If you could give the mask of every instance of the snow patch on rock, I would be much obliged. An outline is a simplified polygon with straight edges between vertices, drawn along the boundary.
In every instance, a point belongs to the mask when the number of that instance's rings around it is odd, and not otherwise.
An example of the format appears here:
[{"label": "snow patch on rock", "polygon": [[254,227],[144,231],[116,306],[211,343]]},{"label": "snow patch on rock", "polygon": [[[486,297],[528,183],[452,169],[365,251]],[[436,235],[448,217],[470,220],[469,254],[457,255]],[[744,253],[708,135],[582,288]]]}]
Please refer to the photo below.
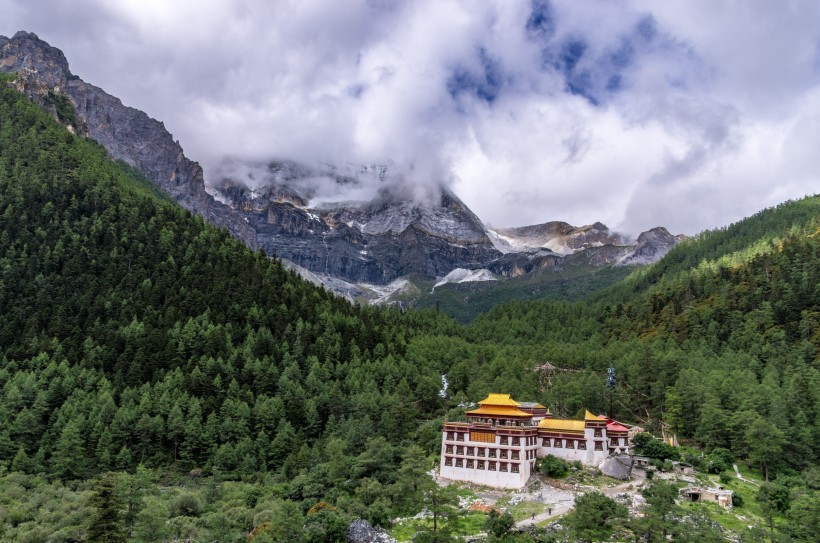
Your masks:
[{"label": "snow patch on rock", "polygon": [[436,283],[433,288],[439,287],[448,283],[459,283],[485,281],[496,281],[497,279],[492,272],[486,269],[470,270],[462,268],[456,268]]}]

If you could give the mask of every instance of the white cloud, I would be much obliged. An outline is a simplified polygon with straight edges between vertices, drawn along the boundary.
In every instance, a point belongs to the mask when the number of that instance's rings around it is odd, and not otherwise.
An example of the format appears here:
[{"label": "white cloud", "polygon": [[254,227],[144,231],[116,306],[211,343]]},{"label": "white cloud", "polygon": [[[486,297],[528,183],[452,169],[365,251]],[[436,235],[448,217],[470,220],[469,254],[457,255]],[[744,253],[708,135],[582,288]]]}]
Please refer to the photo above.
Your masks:
[{"label": "white cloud", "polygon": [[[0,0],[0,32],[9,35],[20,29],[33,31],[65,52],[75,73],[161,120],[179,138],[188,155],[212,173],[225,155],[257,161],[273,158],[346,163],[392,161],[410,183],[425,185],[448,181],[482,219],[500,227],[562,219],[580,225],[599,220],[634,233],[658,225],[689,233],[730,222],[780,201],[817,191],[820,160],[814,150],[820,124],[820,4],[811,1],[722,3],[709,1],[528,2],[448,0],[283,1],[221,0],[194,2],[76,0]],[[542,17],[531,17],[534,6],[539,6]]]}]

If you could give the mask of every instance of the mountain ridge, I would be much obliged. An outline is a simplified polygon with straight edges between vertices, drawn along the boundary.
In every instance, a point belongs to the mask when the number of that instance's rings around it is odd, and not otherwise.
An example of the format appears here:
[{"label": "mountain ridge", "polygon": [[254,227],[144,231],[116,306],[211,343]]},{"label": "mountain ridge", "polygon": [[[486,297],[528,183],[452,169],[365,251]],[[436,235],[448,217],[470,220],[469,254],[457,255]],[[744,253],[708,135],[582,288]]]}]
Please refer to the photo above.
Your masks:
[{"label": "mountain ridge", "polygon": [[[437,183],[410,188],[388,165],[360,166],[351,171],[327,164],[318,169],[290,162],[276,162],[265,165],[265,178],[251,181],[226,175],[211,186],[206,186],[202,166],[186,157],[183,149],[161,123],[73,74],[64,53],[31,33],[20,31],[11,38],[0,37],[0,72],[16,72],[15,87],[57,117],[68,129],[99,142],[111,156],[137,169],[184,208],[203,217],[209,222],[225,228],[252,249],[262,249],[311,272],[352,283],[387,285],[402,277],[417,275],[441,279],[456,269],[487,270],[504,279],[572,264],[580,259],[594,266],[642,265],[665,254],[670,245],[654,241],[668,236],[657,236],[647,240],[639,258],[632,253],[639,247],[600,223],[578,228],[558,221],[527,227],[493,230],[486,228],[478,217],[449,189]],[[330,189],[335,197],[366,182],[376,189],[363,204],[343,203],[321,193]],[[333,290],[332,281],[324,284]]]}]

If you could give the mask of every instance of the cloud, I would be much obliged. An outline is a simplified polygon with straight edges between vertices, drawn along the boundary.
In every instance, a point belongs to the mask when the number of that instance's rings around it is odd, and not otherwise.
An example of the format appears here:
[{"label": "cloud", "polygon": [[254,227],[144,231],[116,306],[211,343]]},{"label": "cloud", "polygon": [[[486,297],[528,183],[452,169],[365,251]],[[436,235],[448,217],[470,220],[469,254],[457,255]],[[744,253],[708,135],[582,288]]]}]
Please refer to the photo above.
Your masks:
[{"label": "cloud", "polygon": [[559,219],[585,225],[599,220],[634,234],[660,224],[686,234],[731,222],[771,204],[817,191],[818,95],[820,75],[820,5],[809,0],[780,3],[757,0],[742,3],[622,1],[616,2],[419,0],[296,1],[218,0],[195,2],[77,0],[73,2],[0,0],[0,33],[10,35],[20,29],[33,31],[65,52],[75,73],[166,123],[192,159],[201,161],[211,182],[223,173],[225,156],[258,165],[272,159],[289,159],[313,165],[390,163],[398,181],[423,194],[445,182],[485,221],[501,227]]}]

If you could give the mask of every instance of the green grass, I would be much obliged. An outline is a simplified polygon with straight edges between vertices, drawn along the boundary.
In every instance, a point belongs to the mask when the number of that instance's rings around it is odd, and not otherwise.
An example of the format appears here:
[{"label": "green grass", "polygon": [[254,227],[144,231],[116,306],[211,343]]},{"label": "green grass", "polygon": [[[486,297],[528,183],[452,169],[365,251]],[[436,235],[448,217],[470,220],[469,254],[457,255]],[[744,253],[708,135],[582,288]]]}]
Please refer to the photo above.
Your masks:
[{"label": "green grass", "polygon": [[[389,531],[390,535],[400,542],[408,541],[412,541],[413,536],[421,530],[432,528],[432,519],[426,519],[420,520],[412,519],[397,524]],[[483,532],[487,515],[476,512],[470,512],[460,517],[458,528],[455,532],[456,535],[463,536],[475,535]]]},{"label": "green grass", "polygon": [[508,507],[508,510],[512,515],[516,522],[532,518],[533,515],[538,515],[547,511],[550,505],[532,501],[524,500],[511,507]]},{"label": "green grass", "polygon": [[747,515],[743,515],[747,520],[740,519],[739,509],[727,510],[715,503],[697,502],[686,502],[682,505],[685,511],[704,513],[709,519],[718,523],[724,528],[736,532],[744,531],[748,525],[760,523],[758,519],[753,520]]},{"label": "green grass", "polygon": [[[743,505],[727,510],[714,503],[696,502],[683,502],[682,506],[686,511],[703,512],[712,520],[720,524],[723,528],[737,533],[741,533],[746,530],[748,526],[761,526],[765,524],[755,498],[759,487],[757,484],[743,481],[733,478],[728,484],[722,485],[717,475],[709,475],[702,478],[704,486],[716,487],[721,486],[732,491],[743,499]],[[757,474],[740,469],[743,476],[757,482],[762,483]]]}]

